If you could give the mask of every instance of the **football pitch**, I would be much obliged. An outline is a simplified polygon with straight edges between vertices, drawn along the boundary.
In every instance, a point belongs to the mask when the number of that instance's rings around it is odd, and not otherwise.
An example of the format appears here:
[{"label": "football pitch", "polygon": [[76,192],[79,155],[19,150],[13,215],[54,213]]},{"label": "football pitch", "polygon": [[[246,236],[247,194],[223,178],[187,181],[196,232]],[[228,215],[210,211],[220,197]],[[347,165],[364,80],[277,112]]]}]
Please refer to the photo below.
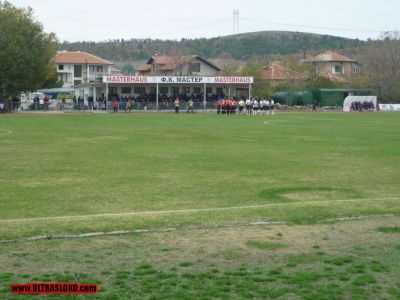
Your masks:
[{"label": "football pitch", "polygon": [[[394,113],[279,113],[274,116],[218,116],[214,114],[131,113],[111,114],[17,114],[0,116],[0,261],[5,267],[0,273],[0,282],[31,281],[47,274],[51,280],[79,280],[79,267],[86,270],[82,279],[97,282],[104,288],[99,295],[106,298],[231,298],[321,298],[334,294],[339,298],[363,298],[370,293],[378,297],[400,297],[400,281],[391,278],[400,272],[389,266],[400,260],[399,214],[400,210],[400,117]],[[91,233],[111,233],[125,230],[132,234],[80,239],[59,240],[58,238]],[[57,262],[54,252],[60,252],[82,261],[70,269],[66,261]],[[31,254],[27,268],[22,257],[9,258],[16,251]],[[386,246],[386,256],[380,260],[381,249],[372,248],[373,240]],[[53,260],[41,271],[37,263],[46,259]],[[108,253],[101,263],[94,253]],[[165,280],[172,285],[160,292],[156,287],[165,285]],[[123,252],[124,247],[136,253],[129,257]],[[117,260],[132,260],[128,265],[119,265]],[[47,240],[31,242],[23,241],[33,237]],[[47,258],[38,254],[45,250],[49,252]],[[99,264],[106,266],[105,270],[96,268]]]}]

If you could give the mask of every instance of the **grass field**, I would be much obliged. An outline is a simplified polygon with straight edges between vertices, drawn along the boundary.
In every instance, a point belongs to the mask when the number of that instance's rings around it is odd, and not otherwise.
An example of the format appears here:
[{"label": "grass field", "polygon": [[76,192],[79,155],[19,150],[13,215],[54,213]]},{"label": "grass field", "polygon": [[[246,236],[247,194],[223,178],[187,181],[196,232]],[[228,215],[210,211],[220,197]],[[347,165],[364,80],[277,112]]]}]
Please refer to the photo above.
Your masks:
[{"label": "grass field", "polygon": [[[4,115],[0,117],[0,241],[32,237],[142,229],[157,231],[175,227],[175,232],[154,233],[80,239],[6,243],[0,244],[0,296],[8,296],[8,282],[53,281],[92,281],[101,283],[101,291],[98,297],[106,299],[145,298],[318,298],[380,298],[400,298],[400,235],[400,118],[398,114],[370,113],[349,114],[335,113],[284,113],[273,116],[219,116],[207,114],[65,114],[57,115],[30,114]],[[285,222],[286,225],[247,225],[255,222]],[[359,221],[350,219],[359,216],[372,218]],[[222,227],[227,225],[244,225],[240,227]]]}]

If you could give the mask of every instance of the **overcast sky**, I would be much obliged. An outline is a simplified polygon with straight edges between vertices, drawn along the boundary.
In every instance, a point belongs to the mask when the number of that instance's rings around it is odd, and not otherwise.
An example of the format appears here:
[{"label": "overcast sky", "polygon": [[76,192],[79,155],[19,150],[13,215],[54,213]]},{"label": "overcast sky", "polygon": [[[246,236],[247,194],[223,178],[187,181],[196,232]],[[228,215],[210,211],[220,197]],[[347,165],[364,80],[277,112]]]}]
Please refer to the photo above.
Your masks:
[{"label": "overcast sky", "polygon": [[45,31],[55,33],[60,41],[100,41],[121,38],[127,39],[134,38],[171,39],[212,37],[229,35],[233,33],[233,10],[239,10],[239,33],[272,30],[278,30],[308,32],[327,34],[360,39],[377,38],[382,31],[400,29],[400,19],[398,15],[400,8],[400,0],[288,0],[204,0],[200,1],[178,0],[154,0],[150,1],[130,0],[8,0],[18,7],[24,7],[31,6],[34,10],[36,19],[44,25]]}]

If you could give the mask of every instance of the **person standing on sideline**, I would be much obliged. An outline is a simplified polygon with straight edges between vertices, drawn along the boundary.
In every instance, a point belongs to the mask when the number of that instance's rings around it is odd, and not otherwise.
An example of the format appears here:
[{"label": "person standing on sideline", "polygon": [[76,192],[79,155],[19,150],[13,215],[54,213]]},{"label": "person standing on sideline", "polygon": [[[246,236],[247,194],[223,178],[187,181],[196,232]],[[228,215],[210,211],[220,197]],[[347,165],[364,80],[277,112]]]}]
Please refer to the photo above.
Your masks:
[{"label": "person standing on sideline", "polygon": [[315,99],[314,98],[312,106],[312,110],[314,111],[318,110],[316,108],[318,104],[317,100]]},{"label": "person standing on sideline", "polygon": [[275,105],[274,100],[271,99],[270,104],[271,112],[273,116],[275,113]]},{"label": "person standing on sideline", "polygon": [[239,106],[239,116],[243,111],[243,110],[245,103],[243,99],[244,98],[241,98],[238,104]]},{"label": "person standing on sideline", "polygon": [[62,112],[65,108],[65,106],[66,100],[65,102],[65,97],[62,97],[61,103],[60,105],[60,109]]},{"label": "person standing on sideline", "polygon": [[246,105],[246,114],[249,115],[251,114],[252,102],[250,99],[247,99],[245,103]]},{"label": "person standing on sideline", "polygon": [[253,103],[253,115],[257,115],[258,111],[259,103],[257,100],[257,98],[254,98]]},{"label": "person standing on sideline", "polygon": [[130,97],[126,102],[126,112],[130,112],[131,111],[131,107],[132,103]]},{"label": "person standing on sideline", "polygon": [[189,99],[188,104],[187,113],[191,112],[191,113],[195,112],[193,110],[193,100],[191,99]]},{"label": "person standing on sideline", "polygon": [[44,101],[43,99],[44,106],[44,110],[47,111],[49,110],[49,100],[48,96],[45,96]]},{"label": "person standing on sideline", "polygon": [[175,103],[175,113],[179,114],[180,102],[179,98],[176,98]]},{"label": "person standing on sideline", "polygon": [[118,113],[119,102],[118,102],[116,98],[115,97],[112,105],[113,107],[113,112],[116,113]]},{"label": "person standing on sideline", "polygon": [[37,94],[34,98],[34,103],[35,111],[38,111],[39,109],[39,105],[40,101],[38,96]]}]

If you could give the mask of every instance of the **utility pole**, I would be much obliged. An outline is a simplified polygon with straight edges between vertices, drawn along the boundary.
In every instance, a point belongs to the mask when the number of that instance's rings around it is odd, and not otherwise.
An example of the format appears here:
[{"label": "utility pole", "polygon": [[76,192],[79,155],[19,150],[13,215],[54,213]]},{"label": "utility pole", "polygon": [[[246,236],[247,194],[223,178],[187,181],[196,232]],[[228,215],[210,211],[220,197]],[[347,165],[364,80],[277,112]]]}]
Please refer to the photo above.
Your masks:
[{"label": "utility pole", "polygon": [[233,34],[238,34],[239,32],[239,10],[236,10],[236,8],[233,12]]}]

